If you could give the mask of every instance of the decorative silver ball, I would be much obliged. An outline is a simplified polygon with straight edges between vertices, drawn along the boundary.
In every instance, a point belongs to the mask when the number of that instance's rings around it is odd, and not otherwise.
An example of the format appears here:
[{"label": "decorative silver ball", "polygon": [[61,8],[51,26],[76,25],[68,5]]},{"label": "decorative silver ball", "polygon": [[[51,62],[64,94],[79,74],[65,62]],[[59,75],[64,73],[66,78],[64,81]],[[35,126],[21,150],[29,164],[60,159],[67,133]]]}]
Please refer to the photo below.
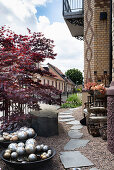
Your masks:
[{"label": "decorative silver ball", "polygon": [[50,150],[48,150],[47,155],[48,153],[50,157],[52,155],[52,151]]},{"label": "decorative silver ball", "polygon": [[35,150],[36,150],[34,145],[33,144],[30,144],[26,145],[25,149],[28,154],[31,154],[35,152]]},{"label": "decorative silver ball", "polygon": [[16,151],[18,155],[22,155],[26,152],[25,151],[24,147],[17,147],[17,150]]},{"label": "decorative silver ball", "polygon": [[46,156],[48,159],[50,156],[50,154],[47,153]]},{"label": "decorative silver ball", "polygon": [[39,151],[37,152],[41,151],[41,146],[39,145],[36,146],[36,151]]},{"label": "decorative silver ball", "polygon": [[46,145],[44,145],[42,149],[44,150],[42,151],[47,151],[48,150],[48,146]]},{"label": "decorative silver ball", "polygon": [[21,126],[20,131],[27,131],[29,129],[26,127],[22,127]]},{"label": "decorative silver ball", "polygon": [[37,141],[35,139],[31,138],[27,140],[25,144],[26,145],[31,144],[35,146],[37,143]]},{"label": "decorative silver ball", "polygon": [[6,149],[5,152],[6,153],[10,153],[11,155],[11,150],[10,149]]},{"label": "decorative silver ball", "polygon": [[9,154],[11,153],[5,152],[3,156],[5,159],[9,159],[11,155]]},{"label": "decorative silver ball", "polygon": [[27,133],[24,131],[19,131],[18,134],[18,138],[21,140],[27,139]]},{"label": "decorative silver ball", "polygon": [[10,145],[9,143],[8,149],[9,149],[13,152],[15,152],[17,148],[17,143],[11,143]]},{"label": "decorative silver ball", "polygon": [[44,145],[42,143],[40,146],[42,150],[44,146]]},{"label": "decorative silver ball", "polygon": [[35,134],[35,133],[34,129],[30,128],[26,131],[29,138],[32,138]]},{"label": "decorative silver ball", "polygon": [[30,154],[28,158],[29,161],[33,162],[37,160],[37,156],[34,154]]},{"label": "decorative silver ball", "polygon": [[19,147],[24,147],[26,145],[22,142],[21,142],[16,145]]},{"label": "decorative silver ball", "polygon": [[4,138],[2,137],[0,137],[0,142],[3,142],[4,140]]},{"label": "decorative silver ball", "polygon": [[12,151],[11,156],[12,159],[16,159],[18,157],[18,153],[17,152],[13,152]]}]

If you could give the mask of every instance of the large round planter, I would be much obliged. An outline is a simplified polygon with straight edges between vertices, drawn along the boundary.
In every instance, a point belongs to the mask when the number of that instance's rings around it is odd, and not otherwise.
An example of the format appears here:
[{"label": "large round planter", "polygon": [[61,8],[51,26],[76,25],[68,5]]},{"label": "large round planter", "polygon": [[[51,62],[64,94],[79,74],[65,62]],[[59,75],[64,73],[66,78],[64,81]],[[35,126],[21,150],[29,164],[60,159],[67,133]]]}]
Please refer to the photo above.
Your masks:
[{"label": "large round planter", "polygon": [[56,152],[53,148],[50,147],[49,149],[52,151],[52,154],[49,158],[42,160],[31,162],[22,163],[14,161],[11,161],[3,158],[3,155],[5,151],[4,149],[0,154],[0,158],[6,163],[6,165],[11,167],[12,168],[16,169],[17,170],[21,170],[19,169],[23,170],[21,169],[25,170],[38,169],[36,168],[40,169],[41,166],[46,166],[48,162],[49,161],[55,156]]},{"label": "large round planter", "polygon": [[97,99],[101,99],[106,98],[106,94],[103,94],[96,90],[95,89],[94,94],[95,98]]}]

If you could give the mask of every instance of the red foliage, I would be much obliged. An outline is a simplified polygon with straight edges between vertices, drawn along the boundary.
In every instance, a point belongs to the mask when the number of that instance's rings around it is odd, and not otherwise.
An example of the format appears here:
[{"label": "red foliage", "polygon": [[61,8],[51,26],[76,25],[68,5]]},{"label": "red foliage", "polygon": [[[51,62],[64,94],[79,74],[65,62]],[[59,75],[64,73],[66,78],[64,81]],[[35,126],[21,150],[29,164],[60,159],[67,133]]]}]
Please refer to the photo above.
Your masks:
[{"label": "red foliage", "polygon": [[[49,39],[47,39],[41,34],[43,33],[35,33],[37,32],[32,33],[28,28],[29,35],[20,35],[16,34],[8,28],[4,27],[1,27],[0,30],[0,101],[4,100],[16,102],[15,103],[27,104],[31,108],[39,109],[38,101],[41,101],[46,102],[51,100],[53,104],[54,103],[58,103],[60,101],[57,99],[55,99],[56,94],[59,94],[59,90],[58,92],[54,87],[45,85],[41,85],[40,80],[36,82],[34,82],[32,76],[36,73],[41,75],[50,75],[52,74],[47,71],[43,71],[39,68],[37,68],[36,63],[38,63],[43,62],[46,58],[50,58],[55,59],[53,58],[57,55],[53,52],[53,41]],[[3,109],[8,110],[4,107],[0,109],[2,110]]]}]

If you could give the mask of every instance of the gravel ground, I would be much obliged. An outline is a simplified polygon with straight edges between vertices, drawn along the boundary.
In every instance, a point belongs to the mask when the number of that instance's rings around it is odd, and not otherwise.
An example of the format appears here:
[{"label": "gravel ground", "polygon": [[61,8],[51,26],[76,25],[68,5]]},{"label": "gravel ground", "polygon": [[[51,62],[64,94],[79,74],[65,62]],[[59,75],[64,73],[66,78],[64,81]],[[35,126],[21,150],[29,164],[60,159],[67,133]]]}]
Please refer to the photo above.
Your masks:
[{"label": "gravel ground", "polygon": [[[85,156],[94,163],[95,167],[101,170],[113,170],[114,168],[112,165],[113,164],[114,166],[114,155],[111,154],[107,149],[107,142],[102,140],[100,137],[92,137],[92,136],[88,134],[86,126],[85,126],[79,131],[83,132],[83,139],[89,139],[90,141],[85,147],[77,149],[75,150],[78,150]],[[71,125],[66,125],[65,123],[61,122],[59,122],[59,135],[57,136],[50,137],[46,138],[42,137],[37,137],[38,144],[46,144],[56,149],[56,154],[52,160],[47,163],[43,166],[38,167],[34,169],[44,170],[64,170],[64,168],[60,160],[59,156],[59,152],[64,151],[64,149],[63,149],[65,145],[69,140],[70,139],[67,134],[70,129]],[[80,106],[80,108],[74,111],[73,114],[77,121],[82,119],[81,108]],[[14,170],[14,169],[6,167],[6,165],[0,159],[0,166],[1,170]],[[88,170],[91,168],[85,167],[83,168],[80,169],[82,170]],[[66,109],[59,109],[59,112],[61,112],[65,110]],[[73,169],[68,169],[71,170]]]}]

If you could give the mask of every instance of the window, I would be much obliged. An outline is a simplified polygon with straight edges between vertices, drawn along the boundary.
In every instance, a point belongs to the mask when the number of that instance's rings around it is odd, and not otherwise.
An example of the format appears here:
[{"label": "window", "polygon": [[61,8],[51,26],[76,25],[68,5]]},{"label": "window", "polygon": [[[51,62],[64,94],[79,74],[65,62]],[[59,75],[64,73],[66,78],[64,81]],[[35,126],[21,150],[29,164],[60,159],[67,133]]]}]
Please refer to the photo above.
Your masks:
[{"label": "window", "polygon": [[44,86],[45,84],[45,78],[44,80]]},{"label": "window", "polygon": [[59,91],[60,89],[60,81],[59,83]]},{"label": "window", "polygon": [[52,80],[52,86],[54,86],[54,82]]},{"label": "window", "polygon": [[49,79],[48,81],[48,86],[49,84]]}]

